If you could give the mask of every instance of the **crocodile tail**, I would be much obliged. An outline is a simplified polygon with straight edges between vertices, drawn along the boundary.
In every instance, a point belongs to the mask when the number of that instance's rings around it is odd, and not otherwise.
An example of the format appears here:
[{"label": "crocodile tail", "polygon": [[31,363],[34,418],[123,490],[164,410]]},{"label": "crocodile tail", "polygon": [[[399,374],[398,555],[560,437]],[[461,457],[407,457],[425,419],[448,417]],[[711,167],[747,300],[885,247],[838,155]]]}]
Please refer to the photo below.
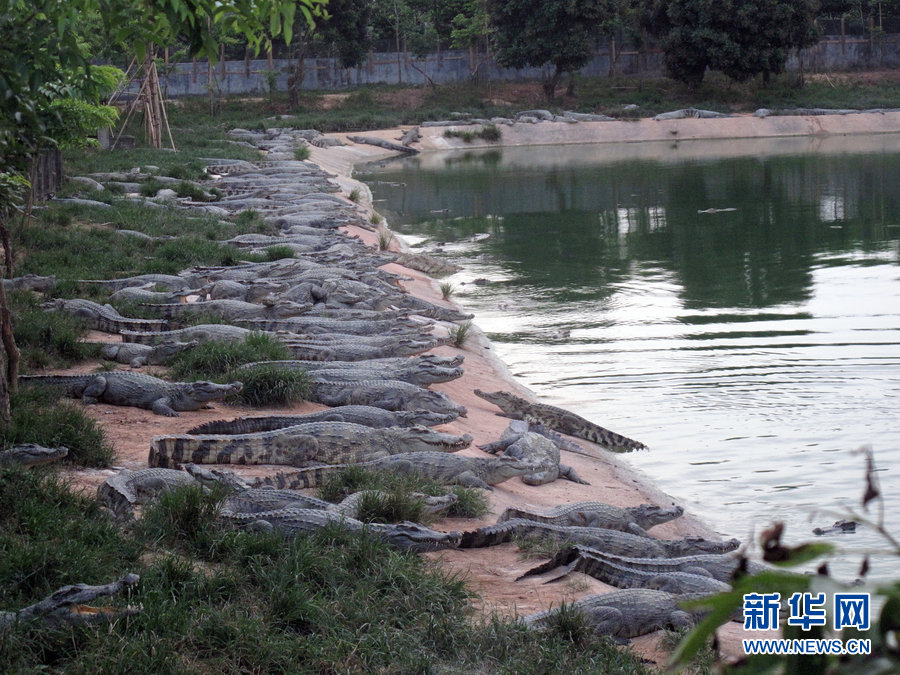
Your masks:
[{"label": "crocodile tail", "polygon": [[227,461],[218,461],[223,454],[210,447],[209,439],[196,436],[178,435],[153,437],[148,460],[149,467],[178,468],[182,462],[197,464],[231,463]]},{"label": "crocodile tail", "polygon": [[320,486],[329,475],[335,471],[342,469],[345,465],[329,465],[331,466],[313,467],[288,473],[278,472],[273,479],[268,477],[264,480],[266,485],[271,485],[279,489],[300,489],[311,488]]},{"label": "crocodile tail", "polygon": [[199,425],[185,432],[186,434],[201,435],[237,435],[270,431],[279,429],[299,423],[294,416],[266,416],[264,417],[257,417],[241,418],[229,421],[225,420],[216,420]]},{"label": "crocodile tail", "polygon": [[567,567],[565,573],[559,577],[555,577],[552,581],[558,579],[572,571],[572,563],[580,560],[578,547],[566,547],[556,554],[548,561],[530,569],[516,579],[518,581],[529,576],[540,575],[560,567]]},{"label": "crocodile tail", "polygon": [[158,332],[139,331],[129,330],[122,330],[120,333],[124,342],[149,345],[156,345],[162,342],[166,339],[172,337],[171,335]]}]

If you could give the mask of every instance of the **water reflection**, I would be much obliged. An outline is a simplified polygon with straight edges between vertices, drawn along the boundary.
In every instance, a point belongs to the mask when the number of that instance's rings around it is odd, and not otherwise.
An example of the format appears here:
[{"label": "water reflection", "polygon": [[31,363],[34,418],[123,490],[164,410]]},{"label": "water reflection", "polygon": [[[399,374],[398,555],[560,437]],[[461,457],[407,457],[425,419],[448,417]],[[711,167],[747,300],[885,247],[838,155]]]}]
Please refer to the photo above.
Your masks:
[{"label": "water reflection", "polygon": [[[866,442],[876,446],[888,514],[900,515],[900,437],[895,420],[900,391],[900,180],[900,154],[894,138],[852,139],[869,153],[815,154],[811,139],[782,141],[766,156],[718,156],[758,148],[749,141],[716,146],[531,148],[409,160],[378,168],[373,188],[392,227],[425,237],[426,245],[464,264],[464,271],[452,277],[460,301],[472,310],[513,372],[548,400],[649,444],[652,452],[629,456],[629,462],[649,472],[666,491],[713,522],[724,533],[744,538],[774,518],[784,519],[798,542],[809,537],[808,509],[857,503],[863,486],[861,461],[848,452]],[[877,547],[878,539],[861,531],[850,544]],[[491,280],[487,286],[471,285],[476,276]]]}]

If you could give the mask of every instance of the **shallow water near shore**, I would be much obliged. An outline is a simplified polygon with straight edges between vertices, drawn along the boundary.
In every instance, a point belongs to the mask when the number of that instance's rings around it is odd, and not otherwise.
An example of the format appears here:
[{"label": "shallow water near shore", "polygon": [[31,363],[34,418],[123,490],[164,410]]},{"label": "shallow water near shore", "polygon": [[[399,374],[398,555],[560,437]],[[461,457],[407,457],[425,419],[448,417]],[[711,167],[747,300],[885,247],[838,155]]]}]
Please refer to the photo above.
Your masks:
[{"label": "shallow water near shore", "polygon": [[[864,458],[851,452],[865,443],[874,448],[888,529],[900,533],[900,433],[896,424],[900,385],[900,136],[865,137],[830,146],[820,139],[781,139],[766,155],[740,156],[745,152],[759,152],[765,143],[727,142],[507,148],[428,156],[361,167],[355,176],[370,183],[377,209],[395,229],[427,251],[439,250],[465,268],[446,280],[455,286],[454,299],[471,312],[514,374],[545,401],[572,410],[604,426],[648,444],[650,451],[628,455],[627,461],[723,534],[750,541],[773,520],[785,521],[790,542],[813,540],[812,527],[831,525],[849,507],[859,510],[864,487]],[[846,551],[829,562],[835,577],[854,578],[863,550],[885,548],[878,535],[864,529],[828,540]],[[873,558],[872,578],[897,578],[900,566],[894,558]]]}]

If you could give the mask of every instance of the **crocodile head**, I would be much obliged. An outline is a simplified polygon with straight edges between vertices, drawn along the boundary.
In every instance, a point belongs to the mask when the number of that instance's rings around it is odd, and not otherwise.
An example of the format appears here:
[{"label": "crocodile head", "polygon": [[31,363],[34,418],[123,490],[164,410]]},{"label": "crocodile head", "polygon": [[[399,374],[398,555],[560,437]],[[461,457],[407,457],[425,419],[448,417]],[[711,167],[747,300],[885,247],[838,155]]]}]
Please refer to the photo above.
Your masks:
[{"label": "crocodile head", "polygon": [[465,407],[454,403],[444,394],[440,392],[423,389],[416,396],[417,400],[412,401],[417,408],[420,407],[441,414],[455,413],[462,417],[467,417],[467,411]]},{"label": "crocodile head", "polygon": [[415,426],[407,428],[397,429],[397,433],[401,436],[408,447],[414,448],[414,451],[441,451],[454,452],[468,447],[473,442],[473,437],[467,434],[461,436],[434,431],[424,426]]},{"label": "crocodile head", "polygon": [[369,524],[368,526],[383,536],[396,548],[417,552],[433,551],[457,547],[461,537],[461,533],[457,531],[445,532],[440,532],[412,522],[403,522],[398,524],[383,525]]},{"label": "crocodile head", "polygon": [[677,506],[668,508],[650,504],[642,504],[635,507],[631,507],[627,509],[633,518],[635,522],[643,528],[647,528],[673,520],[683,515],[684,510],[681,506]]},{"label": "crocodile head", "polygon": [[446,382],[460,378],[464,372],[461,367],[446,367],[427,362],[418,364],[417,373],[422,383],[431,383]]},{"label": "crocodile head", "polygon": [[489,460],[490,464],[491,484],[533,472],[542,468],[538,463],[527,461],[508,455],[501,455]]},{"label": "crocodile head", "polygon": [[690,536],[680,540],[670,540],[666,542],[667,551],[670,557],[679,557],[705,553],[714,554],[721,554],[736,550],[740,545],[740,541],[733,538],[726,541],[714,541],[695,536]]},{"label": "crocodile head", "polygon": [[495,405],[508,414],[513,414],[519,411],[520,407],[517,402],[522,400],[508,392],[500,391],[489,393],[475,388],[474,393],[481,398]]},{"label": "crocodile head", "polygon": [[191,340],[190,342],[168,341],[156,346],[155,350],[160,358],[165,359],[169,358],[182,351],[198,346],[201,342],[198,340]]},{"label": "crocodile head", "polygon": [[223,399],[227,395],[233,392],[237,392],[241,390],[243,385],[240,381],[227,384],[219,384],[207,381],[196,381],[198,382],[187,383],[181,393],[185,397],[197,402],[204,402]]},{"label": "crocodile head", "polygon": [[395,412],[398,422],[397,426],[405,426],[420,425],[428,427],[451,422],[459,417],[458,413],[454,411],[447,413],[439,413],[428,410],[419,409],[410,411],[399,411]]},{"label": "crocodile head", "polygon": [[0,465],[14,465],[26,468],[46,464],[64,458],[68,455],[68,448],[61,446],[54,448],[48,448],[32,443],[17,445],[0,452]]}]

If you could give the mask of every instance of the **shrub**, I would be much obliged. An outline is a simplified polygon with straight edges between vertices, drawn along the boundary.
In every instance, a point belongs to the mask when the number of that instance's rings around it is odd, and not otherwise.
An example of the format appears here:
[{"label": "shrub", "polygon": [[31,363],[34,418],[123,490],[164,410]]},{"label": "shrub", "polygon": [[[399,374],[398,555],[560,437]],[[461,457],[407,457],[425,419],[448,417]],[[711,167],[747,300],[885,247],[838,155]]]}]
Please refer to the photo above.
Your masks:
[{"label": "shrub", "polygon": [[444,300],[448,300],[453,294],[455,290],[455,286],[449,282],[441,282],[440,287],[441,293]]},{"label": "shrub", "polygon": [[11,399],[11,419],[9,424],[0,426],[0,444],[6,447],[22,443],[35,443],[48,447],[65,446],[70,450],[65,462],[84,466],[99,467],[110,466],[115,456],[115,451],[107,440],[104,432],[92,418],[88,416],[81,405],[59,400],[62,393],[58,387],[24,385]]},{"label": "shrub", "polygon": [[382,223],[383,219],[381,215],[377,212],[373,212],[370,218],[370,222],[374,225],[378,225]]},{"label": "shrub", "polygon": [[379,251],[385,251],[389,250],[391,244],[394,238],[392,233],[388,231],[384,230],[379,232],[378,241],[378,247]]},{"label": "shrub", "polygon": [[304,161],[310,158],[311,153],[310,149],[308,145],[302,145],[294,149],[294,158],[299,161]]},{"label": "shrub", "polygon": [[361,195],[359,188],[354,188],[349,194],[348,199],[355,203],[359,202]]}]

